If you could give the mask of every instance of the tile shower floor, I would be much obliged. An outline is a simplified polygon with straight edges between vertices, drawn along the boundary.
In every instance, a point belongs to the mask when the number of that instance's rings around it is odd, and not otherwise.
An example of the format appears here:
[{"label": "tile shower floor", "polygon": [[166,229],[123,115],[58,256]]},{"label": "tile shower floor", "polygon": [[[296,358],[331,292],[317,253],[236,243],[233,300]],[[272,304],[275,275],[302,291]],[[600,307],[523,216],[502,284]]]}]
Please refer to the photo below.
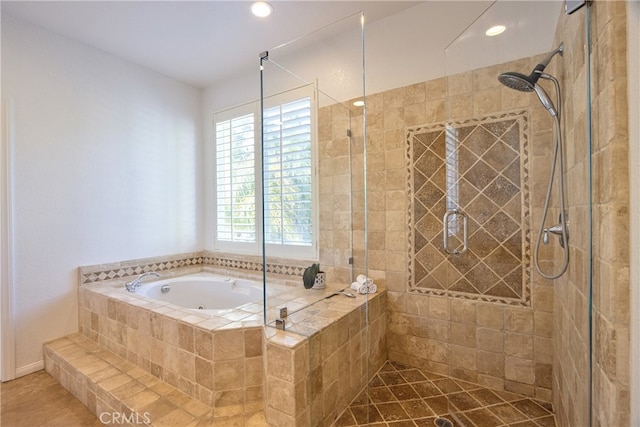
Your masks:
[{"label": "tile shower floor", "polygon": [[491,390],[482,386],[409,367],[393,362],[386,362],[369,383],[368,393],[364,390],[335,422],[334,427],[360,426],[419,427],[447,426],[435,421],[440,417],[448,419],[452,422],[451,426],[468,427],[516,426],[521,427],[555,427],[555,422],[550,404],[507,392]]}]

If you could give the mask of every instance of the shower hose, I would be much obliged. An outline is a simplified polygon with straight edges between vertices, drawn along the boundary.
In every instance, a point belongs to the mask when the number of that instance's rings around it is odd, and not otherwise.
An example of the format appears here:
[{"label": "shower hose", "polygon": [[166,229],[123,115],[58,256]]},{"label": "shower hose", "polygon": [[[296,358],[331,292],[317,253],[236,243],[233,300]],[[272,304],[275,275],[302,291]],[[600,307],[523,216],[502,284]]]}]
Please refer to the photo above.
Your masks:
[{"label": "shower hose", "polygon": [[[534,252],[534,264],[537,271],[541,276],[547,279],[555,279],[560,277],[566,272],[569,262],[568,226],[566,210],[565,189],[565,181],[563,151],[562,136],[560,126],[561,97],[559,84],[556,78],[543,72],[540,77],[550,80],[554,83],[557,101],[557,113],[554,117],[555,136],[554,153],[541,221]],[[549,208],[556,167],[559,169],[558,177],[559,183],[560,221],[561,233],[560,237],[563,250],[563,262],[562,267],[557,273],[545,273],[540,266],[538,254],[545,230],[544,225],[546,221]]]}]

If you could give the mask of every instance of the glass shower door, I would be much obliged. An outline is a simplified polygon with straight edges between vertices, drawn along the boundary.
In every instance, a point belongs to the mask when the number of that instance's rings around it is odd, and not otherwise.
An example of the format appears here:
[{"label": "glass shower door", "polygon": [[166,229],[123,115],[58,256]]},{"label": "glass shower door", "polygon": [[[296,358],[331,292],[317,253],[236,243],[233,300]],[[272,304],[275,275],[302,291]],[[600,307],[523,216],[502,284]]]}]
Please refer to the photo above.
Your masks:
[{"label": "glass shower door", "polygon": [[[590,163],[591,144],[589,134],[587,8],[566,16],[558,2],[495,2],[445,49],[446,93],[444,121],[408,129],[412,203],[410,214],[412,243],[410,288],[413,292],[447,297],[458,312],[451,317],[448,373],[455,378],[526,398],[533,397],[542,405],[554,406],[560,425],[589,425],[591,384],[590,347],[591,264]],[[540,270],[551,275],[563,272],[563,245],[554,230],[559,223],[561,192],[566,197],[565,217],[569,219],[569,267],[559,278],[548,280],[534,266],[537,254]],[[529,93],[504,86],[497,78],[504,73],[520,73],[525,77],[540,63],[547,65],[543,75]],[[451,419],[461,425],[473,425],[479,401],[448,402]],[[565,159],[558,157],[555,112],[559,119]],[[505,33],[491,37],[484,32],[501,23]],[[506,422],[498,411],[488,409],[487,416]],[[549,186],[554,156],[557,160],[554,183]],[[487,320],[485,313],[498,314],[494,321]],[[563,42],[563,52],[551,54]],[[566,181],[564,188],[559,184],[559,173]],[[544,205],[550,207],[544,222]],[[559,81],[559,97],[553,79]],[[552,26],[553,31],[539,31]]]}]

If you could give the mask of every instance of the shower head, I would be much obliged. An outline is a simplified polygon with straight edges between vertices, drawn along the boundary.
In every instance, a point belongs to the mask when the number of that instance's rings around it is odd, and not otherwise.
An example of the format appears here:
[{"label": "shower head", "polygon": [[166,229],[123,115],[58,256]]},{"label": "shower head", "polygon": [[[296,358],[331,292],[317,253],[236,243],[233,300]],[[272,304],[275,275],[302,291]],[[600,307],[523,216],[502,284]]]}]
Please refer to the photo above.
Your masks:
[{"label": "shower head", "polygon": [[563,43],[559,43],[561,44],[554,50],[548,53],[546,57],[535,67],[531,74],[527,76],[523,74],[515,72],[506,72],[500,75],[498,79],[501,83],[510,88],[524,92],[534,92],[536,84],[541,75],[548,64],[555,55],[559,53],[562,54],[563,50]]},{"label": "shower head", "polygon": [[563,43],[560,43],[557,49],[549,52],[542,62],[539,62],[529,76],[515,72],[506,72],[499,75],[498,80],[504,85],[512,89],[524,92],[535,92],[543,106],[547,109],[552,116],[557,116],[557,112],[552,102],[543,88],[536,83],[542,77],[548,79],[554,78],[543,72],[546,67],[553,57],[558,53],[562,54],[563,50]]},{"label": "shower head", "polygon": [[530,79],[531,76],[527,76],[514,72],[508,72],[500,75],[498,79],[500,82],[509,88],[524,92],[535,92],[543,106],[547,109],[552,116],[556,116],[557,112],[553,104],[545,90],[535,82],[541,77],[549,78],[549,75],[542,73],[538,73],[535,80]]},{"label": "shower head", "polygon": [[536,83],[537,79],[533,80],[530,77],[532,76],[526,76],[520,73],[514,72],[506,72],[499,75],[498,80],[504,85],[512,89],[524,92],[530,92],[534,91],[534,87]]}]

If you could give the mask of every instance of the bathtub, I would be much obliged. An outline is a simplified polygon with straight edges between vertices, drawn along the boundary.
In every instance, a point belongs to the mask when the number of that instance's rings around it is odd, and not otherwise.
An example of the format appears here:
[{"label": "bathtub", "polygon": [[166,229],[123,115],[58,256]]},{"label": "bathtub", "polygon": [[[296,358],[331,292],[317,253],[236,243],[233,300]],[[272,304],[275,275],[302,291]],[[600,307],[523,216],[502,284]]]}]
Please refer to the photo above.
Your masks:
[{"label": "bathtub", "polygon": [[139,295],[156,300],[165,302],[186,308],[198,310],[205,310],[210,313],[234,309],[246,304],[254,303],[263,299],[262,283],[213,274],[192,274],[143,284],[135,293]]}]

